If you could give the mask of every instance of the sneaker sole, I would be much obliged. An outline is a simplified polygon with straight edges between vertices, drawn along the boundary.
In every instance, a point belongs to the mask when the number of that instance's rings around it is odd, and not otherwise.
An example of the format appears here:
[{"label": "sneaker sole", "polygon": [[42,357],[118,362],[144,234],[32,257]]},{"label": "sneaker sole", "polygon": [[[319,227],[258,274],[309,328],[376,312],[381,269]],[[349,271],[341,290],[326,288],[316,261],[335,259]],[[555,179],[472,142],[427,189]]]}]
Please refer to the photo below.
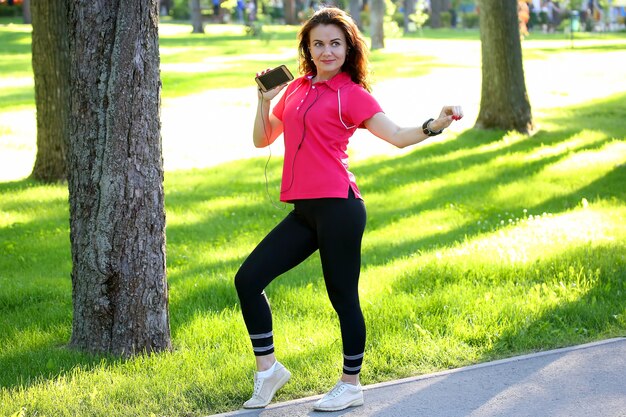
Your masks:
[{"label": "sneaker sole", "polygon": [[357,399],[346,405],[339,407],[326,407],[314,406],[314,410],[319,411],[339,411],[352,407],[360,406],[364,405],[364,400],[362,399]]},{"label": "sneaker sole", "polygon": [[257,405],[246,406],[244,403],[243,407],[245,409],[254,409],[265,408],[272,400],[277,391],[281,388],[289,381],[291,377],[291,373],[287,370],[286,369],[286,374],[279,381],[276,385],[274,389],[271,393],[269,400],[265,403]]}]

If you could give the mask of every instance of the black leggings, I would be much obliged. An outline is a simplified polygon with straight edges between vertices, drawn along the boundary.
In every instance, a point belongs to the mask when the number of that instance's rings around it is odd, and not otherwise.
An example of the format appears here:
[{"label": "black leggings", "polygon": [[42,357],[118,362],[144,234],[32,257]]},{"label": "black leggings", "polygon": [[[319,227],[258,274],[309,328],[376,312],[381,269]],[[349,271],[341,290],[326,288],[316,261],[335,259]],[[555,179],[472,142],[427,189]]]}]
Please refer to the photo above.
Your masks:
[{"label": "black leggings", "polygon": [[263,291],[275,278],[298,265],[319,249],[325,283],[330,301],[339,318],[342,338],[344,358],[344,373],[356,375],[360,372],[365,344],[365,324],[358,297],[358,285],[360,270],[361,242],[366,222],[366,211],[363,201],[356,198],[350,188],[348,199],[329,198],[294,201],[294,210],[266,236],[243,263],[235,277],[235,284],[240,301],[242,313],[250,336],[255,355],[260,356],[274,352],[271,309]]}]

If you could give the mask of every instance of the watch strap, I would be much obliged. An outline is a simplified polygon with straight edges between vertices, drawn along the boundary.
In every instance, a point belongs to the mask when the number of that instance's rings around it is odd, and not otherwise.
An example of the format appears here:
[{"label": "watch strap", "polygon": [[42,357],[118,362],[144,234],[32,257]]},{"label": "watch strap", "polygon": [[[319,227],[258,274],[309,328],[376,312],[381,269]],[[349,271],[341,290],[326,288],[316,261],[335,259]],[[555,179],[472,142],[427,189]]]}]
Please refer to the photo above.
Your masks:
[{"label": "watch strap", "polygon": [[422,127],[423,133],[427,135],[428,136],[435,136],[440,134],[444,131],[442,129],[438,131],[432,131],[430,128],[430,123],[435,119],[431,118],[429,119],[423,123]]}]

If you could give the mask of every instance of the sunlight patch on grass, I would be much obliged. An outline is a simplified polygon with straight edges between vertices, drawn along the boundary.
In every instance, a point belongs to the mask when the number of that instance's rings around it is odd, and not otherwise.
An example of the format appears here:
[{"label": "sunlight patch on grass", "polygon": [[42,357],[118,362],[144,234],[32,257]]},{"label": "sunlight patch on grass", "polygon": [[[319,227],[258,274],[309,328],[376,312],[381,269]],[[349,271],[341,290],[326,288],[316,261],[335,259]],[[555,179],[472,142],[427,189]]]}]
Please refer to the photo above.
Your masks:
[{"label": "sunlight patch on grass", "polygon": [[596,150],[591,150],[574,153],[552,165],[551,165],[543,172],[547,175],[554,175],[558,176],[567,175],[571,175],[574,171],[577,175],[584,176],[588,183],[592,182],[595,178],[603,174],[617,165],[626,162],[626,142],[620,141],[613,141]]},{"label": "sunlight patch on grass", "polygon": [[[539,162],[541,168],[535,174],[520,181],[516,180],[506,183],[499,184],[495,189],[488,191],[486,198],[506,205],[516,201],[525,205],[537,205],[561,195],[565,195],[577,190],[582,190],[614,169],[620,164],[626,162],[626,144],[621,141],[612,141],[603,145],[597,149],[583,150],[587,147],[600,145],[607,138],[597,133],[584,136],[578,135],[558,144],[551,146],[542,146],[522,157],[521,160],[534,161]],[[541,192],[529,194],[523,185],[534,184],[535,188]],[[540,163],[545,159],[555,159],[553,163]]]},{"label": "sunlight patch on grass", "polygon": [[[616,218],[625,218],[626,210],[610,213],[603,207],[588,207],[557,215],[547,213],[535,215],[529,214],[523,218],[510,217],[490,226],[492,231],[446,247],[430,249],[426,248],[402,258],[393,258],[376,266],[365,266],[363,273],[361,291],[365,300],[373,300],[383,296],[394,294],[393,285],[399,280],[422,277],[424,269],[452,269],[458,272],[472,270],[478,274],[486,276],[502,268],[515,267],[530,267],[537,262],[553,257],[557,257],[573,248],[615,243],[614,230]],[[395,239],[393,243],[378,236],[379,232],[369,233],[366,239],[367,247],[403,243],[403,236],[396,234],[388,236],[389,240]],[[408,229],[403,225],[398,225],[395,230],[420,230],[420,236],[429,233],[421,228],[415,229]]]},{"label": "sunlight patch on grass", "polygon": [[499,140],[494,141],[475,147],[474,150],[477,153],[487,153],[496,152],[506,147],[509,147],[524,141],[529,140],[528,136],[515,131],[509,131]]},{"label": "sunlight patch on grass", "polygon": [[36,213],[30,215],[22,212],[16,211],[12,211],[0,210],[0,227],[7,227],[16,224],[27,223],[34,219],[36,215]]},{"label": "sunlight patch on grass", "polygon": [[22,87],[34,87],[34,82],[33,78],[29,77],[2,77],[0,80],[0,89],[6,89]]},{"label": "sunlight patch on grass", "polygon": [[455,262],[465,258],[474,262],[479,261],[486,265],[490,264],[509,265],[532,263],[543,257],[555,255],[572,247],[590,244],[596,244],[609,243],[615,241],[609,230],[613,227],[613,220],[606,216],[601,210],[581,209],[558,215],[547,213],[535,215],[530,214],[526,217],[521,219],[511,217],[500,222],[495,228],[502,228],[489,235],[472,240],[442,255]]},{"label": "sunlight patch on grass", "polygon": [[[364,250],[373,249],[380,246],[387,247],[391,247],[413,242],[415,239],[415,235],[412,231],[420,231],[419,236],[421,241],[442,234],[447,233],[461,227],[472,219],[460,217],[458,212],[453,208],[443,208],[435,210],[420,211],[411,216],[400,218],[382,227],[368,233],[364,239]],[[408,232],[405,234],[397,234],[398,230],[403,230]]]},{"label": "sunlight patch on grass", "polygon": [[603,132],[588,130],[586,129],[575,133],[575,135],[568,139],[551,145],[542,145],[528,155],[527,159],[529,161],[556,156],[573,152],[584,146],[588,146],[606,139],[606,134]]},{"label": "sunlight patch on grass", "polygon": [[61,188],[54,185],[34,185],[3,197],[0,206],[0,227],[7,227],[14,224],[27,223],[45,218],[40,212],[41,205],[58,204],[63,204],[67,202],[67,189]]},{"label": "sunlight patch on grass", "polygon": [[239,311],[228,310],[217,313],[210,311],[194,311],[192,317],[176,328],[176,348],[213,348],[218,349],[224,346],[228,346],[228,349],[235,353],[247,354],[250,350],[250,344],[246,337],[247,333]]},{"label": "sunlight patch on grass", "polygon": [[205,221],[209,218],[216,215],[221,216],[232,214],[235,215],[235,211],[258,204],[257,197],[247,201],[243,201],[238,197],[222,197],[207,199],[189,204],[179,209],[173,209],[168,210],[172,216],[168,220],[168,226],[190,225]]}]

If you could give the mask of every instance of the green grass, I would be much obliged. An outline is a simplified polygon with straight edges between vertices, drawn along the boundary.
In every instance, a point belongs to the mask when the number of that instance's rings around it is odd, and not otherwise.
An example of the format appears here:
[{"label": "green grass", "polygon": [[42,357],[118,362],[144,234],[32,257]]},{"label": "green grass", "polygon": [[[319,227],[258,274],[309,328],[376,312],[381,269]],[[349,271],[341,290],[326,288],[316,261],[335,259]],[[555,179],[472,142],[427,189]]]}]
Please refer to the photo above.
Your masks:
[{"label": "green grass", "polygon": [[[541,130],[530,138],[511,133],[469,130],[426,143],[401,156],[373,158],[351,164],[368,206],[368,224],[363,244],[363,265],[360,292],[369,335],[362,382],[366,384],[626,334],[626,93],[573,106],[549,109],[532,103]],[[209,168],[166,173],[167,254],[173,351],[128,359],[85,354],[66,348],[71,333],[71,266],[66,185],[43,185],[27,180],[0,183],[0,415],[51,416],[199,416],[238,408],[252,391],[253,359],[232,281],[238,266],[258,241],[287,213],[267,201],[264,178],[265,159],[249,159]],[[274,313],[277,353],[293,373],[293,380],[277,395],[279,401],[327,391],[340,374],[341,348],[338,324],[326,296],[318,256],[312,258],[271,285],[268,291]],[[249,40],[225,26],[211,36],[180,33],[187,28],[170,25],[162,37],[164,96],[172,97],[214,87],[247,85],[260,64],[283,62],[292,49],[294,28],[268,30],[268,40]],[[394,39],[391,49],[372,54],[376,78],[420,75],[444,66],[464,65],[463,57],[446,61],[436,54],[421,53],[422,46],[437,50],[440,44],[476,47],[476,33],[450,34],[435,40],[421,39]],[[21,104],[11,96],[30,89],[13,81],[29,78],[29,32],[20,26],[0,28],[0,83],[1,112]],[[598,36],[581,41],[580,60],[615,50],[624,39]],[[555,36],[526,42],[525,55],[537,60],[563,52],[554,45],[564,38]],[[279,188],[280,160],[274,158],[269,167],[270,191]],[[269,45],[273,55],[258,55],[260,47]],[[214,74],[234,77],[216,84]]]},{"label": "green grass", "polygon": [[[366,199],[369,221],[364,241],[361,298],[368,329],[367,354],[361,379],[365,384],[626,334],[626,133],[626,94],[607,99],[553,111],[542,122],[553,127],[530,138],[503,132],[464,131],[460,136],[426,144],[399,158],[378,157],[355,164],[354,169]],[[26,180],[0,184],[0,370],[0,415],[10,415],[24,408],[25,414],[58,416],[201,415],[238,408],[250,393],[253,362],[231,277],[247,253],[286,212],[272,207],[264,192],[263,159],[251,159],[207,169],[167,173],[165,187],[168,218],[168,269],[173,352],[124,360],[88,355],[66,349],[71,329],[71,295],[67,197],[65,186],[44,186]],[[330,387],[339,373],[341,345],[336,320],[325,293],[317,255],[270,286],[268,292],[275,316],[276,344],[281,360],[294,372],[294,379],[278,394],[278,401],[319,393]],[[270,165],[270,190],[277,187],[279,160]]]},{"label": "green grass", "polygon": [[[207,35],[189,34],[189,25],[164,24],[163,33],[160,37],[162,92],[164,99],[183,96],[214,88],[238,88],[252,85],[254,76],[260,70],[286,63],[295,74],[297,70],[296,39],[297,27],[268,26],[261,38],[252,38],[246,35],[241,25],[209,26]],[[22,25],[0,26],[0,106],[0,110],[14,110],[23,107],[34,107],[34,92],[30,57],[31,39],[30,26]],[[391,53],[375,52],[372,56],[372,68],[378,80],[399,76],[413,76],[425,73],[428,64],[434,64],[433,60],[426,57],[420,57],[408,60],[404,53]],[[16,79],[20,82],[15,86]]]},{"label": "green grass", "polygon": [[[206,35],[189,34],[189,25],[165,23],[161,25],[160,41],[162,90],[163,98],[173,98],[216,88],[238,88],[252,85],[254,75],[260,70],[286,63],[293,72],[297,73],[296,37],[298,28],[287,26],[265,26],[263,34],[260,38],[250,38],[241,25],[208,25]],[[454,41],[461,52],[464,44],[479,43],[479,33],[474,30],[425,30],[421,33],[402,39],[388,39],[387,43],[398,45],[393,52],[383,50],[373,52],[371,56],[371,67],[375,81],[398,77],[414,77],[450,65],[423,53],[414,41],[427,40],[445,42]],[[25,107],[34,107],[34,92],[30,57],[31,49],[31,29],[29,25],[14,24],[0,27],[0,111]],[[624,49],[626,38],[623,34],[598,34],[576,33],[574,44],[577,49],[593,52]],[[547,35],[538,33],[533,35],[523,44],[529,49],[528,57],[538,59],[570,46],[569,38],[562,34]],[[542,47],[541,41],[547,41]]]}]

